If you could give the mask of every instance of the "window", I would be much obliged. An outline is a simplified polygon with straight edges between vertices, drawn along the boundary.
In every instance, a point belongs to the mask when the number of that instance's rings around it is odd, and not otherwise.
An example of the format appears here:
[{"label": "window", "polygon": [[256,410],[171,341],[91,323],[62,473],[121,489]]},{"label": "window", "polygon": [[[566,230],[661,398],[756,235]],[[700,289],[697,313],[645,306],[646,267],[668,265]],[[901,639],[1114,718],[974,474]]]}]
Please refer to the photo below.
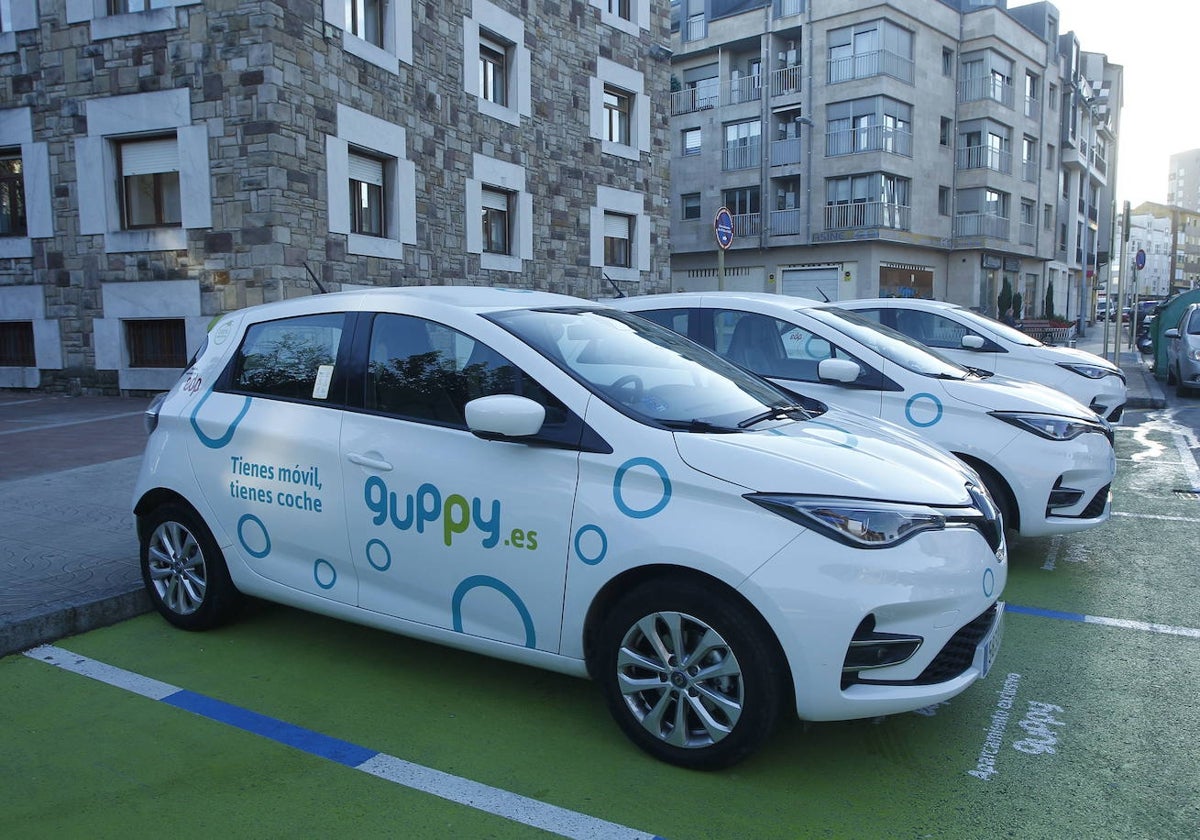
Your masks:
[{"label": "window", "polygon": [[614,15],[627,21],[631,19],[630,14],[630,4],[631,0],[606,0],[606,7],[609,14]]},{"label": "window", "polygon": [[1045,230],[1052,230],[1053,226],[1053,206],[1047,203],[1043,205],[1043,226]]},{"label": "window", "polygon": [[962,76],[959,89],[959,102],[965,102],[990,99],[1009,107],[1013,107],[1013,86],[1012,82],[1013,60],[992,51],[985,51],[964,58],[962,66]]},{"label": "window", "polygon": [[1056,111],[1058,107],[1058,86],[1052,83],[1048,87],[1048,106],[1051,111]]},{"label": "window", "polygon": [[256,324],[249,328],[235,359],[232,390],[282,398],[323,400],[328,398],[329,388],[342,338],[346,328],[346,314],[330,313],[303,316]]},{"label": "window", "polygon": [[347,27],[352,34],[378,47],[383,47],[383,24],[385,0],[348,0],[347,12],[348,16]]},{"label": "window", "polygon": [[826,204],[825,227],[830,230],[841,229],[885,227],[899,229],[908,229],[909,223],[911,180],[886,173],[876,172],[826,180]]},{"label": "window", "polygon": [[947,216],[951,215],[951,192],[949,187],[944,186],[940,186],[938,193],[938,213],[942,216]]},{"label": "window", "polygon": [[1056,150],[1054,144],[1046,144],[1046,154],[1045,167],[1048,171],[1054,169],[1056,162],[1055,158]]},{"label": "window", "polygon": [[131,368],[184,368],[187,363],[185,323],[182,319],[124,320],[126,346]]},{"label": "window", "polygon": [[701,315],[711,318],[714,350],[723,357],[757,374],[804,382],[819,382],[818,370],[821,360],[832,358],[848,359],[860,365],[861,373],[853,386],[876,388],[882,387],[881,376],[871,367],[827,340],[797,325],[757,313],[715,309],[701,311]]},{"label": "window", "polygon": [[385,236],[387,228],[387,214],[385,210],[385,166],[382,160],[359,153],[351,152],[348,157],[351,223],[351,233],[379,237]]},{"label": "window", "polygon": [[701,196],[699,192],[681,195],[681,220],[697,220],[701,218]]},{"label": "window", "polygon": [[630,145],[633,96],[628,92],[610,85],[604,85],[604,113],[605,125],[603,139],[626,146]]},{"label": "window", "polygon": [[151,9],[168,7],[176,5],[172,0],[108,0],[107,10],[110,15],[141,12]]},{"label": "window", "polygon": [[683,142],[682,143],[683,155],[695,155],[701,153],[701,143],[702,135],[701,128],[695,128],[685,129],[682,133]]},{"label": "window", "polygon": [[152,227],[179,227],[182,221],[177,141],[172,137],[117,142],[122,182],[122,196],[123,228],[128,230]]},{"label": "window", "polygon": [[883,151],[909,156],[912,150],[911,105],[885,96],[877,96],[831,104],[827,108],[826,155],[833,156],[869,151]]},{"label": "window", "polygon": [[36,366],[33,326],[32,321],[14,321],[10,322],[0,322],[0,366],[9,367],[32,367]]},{"label": "window", "polygon": [[604,265],[625,268],[632,267],[632,237],[633,217],[619,213],[608,212],[604,213]]},{"label": "window", "polygon": [[512,253],[511,248],[510,211],[512,199],[511,193],[493,188],[484,187],[481,191],[482,242],[484,253],[508,255]]},{"label": "window", "polygon": [[879,20],[833,30],[828,33],[828,82],[833,83],[879,75],[887,75],[911,83],[913,78],[913,33],[885,20]]},{"label": "window", "polygon": [[939,131],[939,142],[941,146],[949,147],[951,143],[951,138],[953,131],[953,123],[952,119],[945,117],[941,117]]},{"label": "window", "polygon": [[508,50],[506,46],[493,39],[481,37],[479,48],[479,93],[482,98],[504,107],[508,105],[507,82]]},{"label": "window", "polygon": [[[734,217],[756,215],[760,213],[760,188],[755,186],[730,189],[724,191],[723,196],[724,205]],[[735,217],[735,229],[738,221]]]},{"label": "window", "polygon": [[15,152],[8,153],[0,152],[0,236],[27,236],[27,226],[23,166],[22,158]]},{"label": "window", "polygon": [[1036,116],[1038,102],[1040,91],[1040,77],[1032,72],[1026,71],[1025,78],[1025,111],[1026,115],[1031,117]]},{"label": "window", "polygon": [[949,48],[943,47],[942,52],[942,72],[944,76],[949,77],[953,76],[954,62],[954,51]]},{"label": "window", "polygon": [[[545,425],[562,427],[570,414],[563,404],[508,359],[490,347],[452,328],[416,317],[392,314],[375,315],[372,327],[367,371],[366,408],[410,419],[429,421],[465,428],[465,406],[471,400],[497,394],[513,394],[528,397],[546,408]],[[539,436],[555,437],[553,430],[544,426]]]}]

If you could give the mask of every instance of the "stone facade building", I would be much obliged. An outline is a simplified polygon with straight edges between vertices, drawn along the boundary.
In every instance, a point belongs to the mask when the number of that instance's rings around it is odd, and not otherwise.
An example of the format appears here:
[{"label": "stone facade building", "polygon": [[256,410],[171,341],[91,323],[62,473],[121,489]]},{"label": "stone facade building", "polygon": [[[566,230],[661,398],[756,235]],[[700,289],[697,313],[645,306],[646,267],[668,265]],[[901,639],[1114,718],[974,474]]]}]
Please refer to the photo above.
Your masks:
[{"label": "stone facade building", "polygon": [[667,288],[668,120],[664,95],[670,74],[666,7],[655,0],[13,0],[8,19],[0,19],[0,386],[96,392],[141,392],[169,388],[219,313],[256,303],[344,288],[432,283],[506,285],[600,298],[619,287],[651,292]]}]

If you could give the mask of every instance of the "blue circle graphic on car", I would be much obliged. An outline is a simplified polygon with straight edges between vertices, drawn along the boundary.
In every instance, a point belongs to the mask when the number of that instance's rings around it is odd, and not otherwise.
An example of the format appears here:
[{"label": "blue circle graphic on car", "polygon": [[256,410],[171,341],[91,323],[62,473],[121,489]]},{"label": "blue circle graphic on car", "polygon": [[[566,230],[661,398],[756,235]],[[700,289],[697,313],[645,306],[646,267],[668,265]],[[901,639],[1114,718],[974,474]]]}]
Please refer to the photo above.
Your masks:
[{"label": "blue circle graphic on car", "polygon": [[[656,461],[647,457],[636,457],[628,460],[619,467],[614,477],[613,490],[614,501],[618,509],[627,516],[639,519],[651,517],[664,510],[670,499],[672,491],[671,481],[664,467]],[[661,482],[661,497],[653,504],[645,508],[633,508],[624,497],[624,481],[631,470],[638,467],[647,467],[655,473]],[[634,473],[635,477],[640,473]]]},{"label": "blue circle graphic on car", "polygon": [[193,410],[190,419],[191,425],[201,443],[211,449],[219,449],[229,444],[232,440],[237,427],[248,411],[251,404],[251,397],[245,397],[244,402],[239,412],[228,426],[225,432],[215,438],[207,434],[199,427],[198,414],[213,392],[210,388],[199,401]]},{"label": "blue circle graphic on car", "polygon": [[483,575],[475,575],[463,580],[455,590],[452,600],[452,611],[453,629],[457,632],[464,632],[462,609],[463,600],[469,591],[478,588],[486,588],[494,590],[508,599],[516,609],[522,622],[525,634],[525,648],[535,648],[536,638],[531,614],[521,599],[511,587],[494,577]]},{"label": "blue circle graphic on car", "polygon": [[905,408],[905,416],[912,425],[919,428],[928,428],[939,422],[943,415],[943,406],[940,400],[934,395],[927,392],[922,392],[913,395],[907,402]]},{"label": "blue circle graphic on car", "polygon": [[242,546],[249,555],[257,559],[265,558],[271,552],[271,542],[268,530],[262,520],[252,514],[244,514],[237,523],[237,535]]}]

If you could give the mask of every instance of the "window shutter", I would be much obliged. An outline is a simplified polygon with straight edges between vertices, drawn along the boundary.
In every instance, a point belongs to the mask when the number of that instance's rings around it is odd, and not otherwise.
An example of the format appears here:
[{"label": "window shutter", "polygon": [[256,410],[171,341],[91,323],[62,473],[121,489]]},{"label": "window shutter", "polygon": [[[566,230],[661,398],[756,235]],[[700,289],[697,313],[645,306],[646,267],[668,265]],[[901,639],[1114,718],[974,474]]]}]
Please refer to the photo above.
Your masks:
[{"label": "window shutter", "polygon": [[630,239],[630,217],[618,214],[606,213],[604,221],[604,236],[609,238]]},{"label": "window shutter", "polygon": [[483,208],[488,209],[504,211],[508,212],[508,194],[488,189],[484,189],[481,193],[481,200]]},{"label": "window shutter", "polygon": [[176,138],[163,138],[154,140],[122,143],[120,147],[122,175],[129,176],[178,171],[180,166]]},{"label": "window shutter", "polygon": [[384,185],[383,162],[376,159],[350,154],[348,158],[348,172],[351,180],[382,187]]}]

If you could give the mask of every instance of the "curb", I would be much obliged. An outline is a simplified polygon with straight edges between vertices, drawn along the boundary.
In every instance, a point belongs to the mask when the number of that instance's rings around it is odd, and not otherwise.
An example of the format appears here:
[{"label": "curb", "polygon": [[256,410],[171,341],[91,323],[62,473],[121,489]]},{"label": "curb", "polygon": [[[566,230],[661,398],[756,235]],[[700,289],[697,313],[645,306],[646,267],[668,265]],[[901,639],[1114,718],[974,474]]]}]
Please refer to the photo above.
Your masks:
[{"label": "curb", "polygon": [[78,603],[50,605],[33,615],[20,616],[0,627],[0,657],[16,653],[70,636],[112,625],[151,611],[153,607],[145,590],[140,587],[134,590],[91,601],[81,599]]}]

